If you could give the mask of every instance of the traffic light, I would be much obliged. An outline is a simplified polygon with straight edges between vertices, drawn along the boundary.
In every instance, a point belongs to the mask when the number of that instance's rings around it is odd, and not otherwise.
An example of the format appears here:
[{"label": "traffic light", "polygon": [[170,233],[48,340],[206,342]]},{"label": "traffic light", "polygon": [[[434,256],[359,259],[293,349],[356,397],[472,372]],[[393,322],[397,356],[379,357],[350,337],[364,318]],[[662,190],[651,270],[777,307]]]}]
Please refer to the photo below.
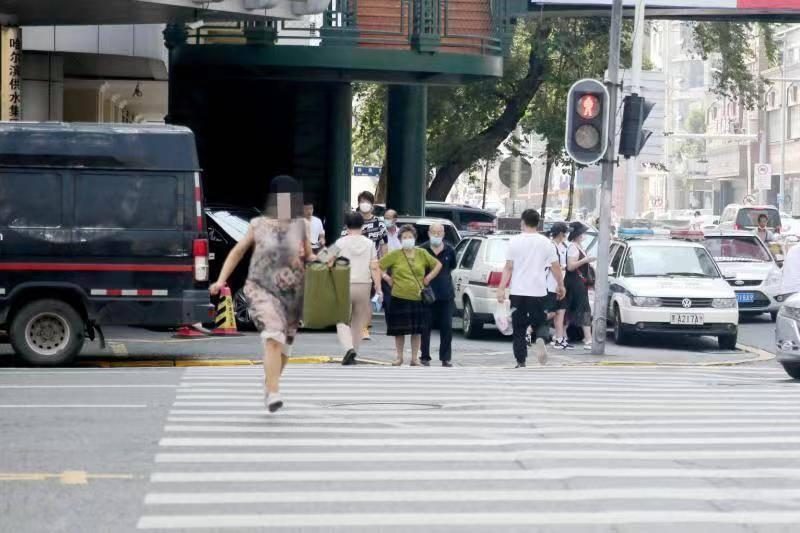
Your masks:
[{"label": "traffic light", "polygon": [[647,141],[652,134],[652,131],[642,129],[645,121],[654,107],[654,103],[648,102],[642,97],[634,94],[625,97],[619,149],[619,155],[628,158],[638,156]]},{"label": "traffic light", "polygon": [[592,79],[584,79],[575,83],[571,88],[568,95],[567,109],[565,146],[568,154],[576,162],[583,165],[589,165],[597,162],[605,155],[608,144],[608,109],[609,95],[605,86],[599,81]]}]

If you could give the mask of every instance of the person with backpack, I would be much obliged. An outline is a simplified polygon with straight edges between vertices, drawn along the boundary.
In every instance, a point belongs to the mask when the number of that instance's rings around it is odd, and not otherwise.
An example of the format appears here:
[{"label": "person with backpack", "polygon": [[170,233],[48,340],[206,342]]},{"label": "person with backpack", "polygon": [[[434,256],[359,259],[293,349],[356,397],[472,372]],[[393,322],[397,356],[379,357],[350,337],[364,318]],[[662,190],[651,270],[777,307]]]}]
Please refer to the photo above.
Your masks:
[{"label": "person with backpack", "polygon": [[[551,344],[554,349],[561,350],[575,348],[568,343],[565,321],[567,298],[559,299],[557,297],[558,280],[555,273],[548,269],[548,277],[547,281],[548,295],[548,310],[553,320],[555,328],[555,336]],[[557,254],[559,264],[563,274],[567,272],[567,247],[565,243],[566,238],[569,231],[569,226],[563,222],[555,222],[550,231],[550,235]]]},{"label": "person with backpack", "polygon": [[567,273],[565,277],[565,283],[567,292],[566,303],[566,312],[569,322],[573,325],[582,328],[584,336],[583,345],[585,350],[592,350],[592,339],[591,332],[592,316],[588,293],[589,288],[594,286],[594,272],[590,265],[597,258],[587,255],[581,244],[589,228],[580,222],[570,222],[570,233],[568,239],[570,243],[567,249]]}]

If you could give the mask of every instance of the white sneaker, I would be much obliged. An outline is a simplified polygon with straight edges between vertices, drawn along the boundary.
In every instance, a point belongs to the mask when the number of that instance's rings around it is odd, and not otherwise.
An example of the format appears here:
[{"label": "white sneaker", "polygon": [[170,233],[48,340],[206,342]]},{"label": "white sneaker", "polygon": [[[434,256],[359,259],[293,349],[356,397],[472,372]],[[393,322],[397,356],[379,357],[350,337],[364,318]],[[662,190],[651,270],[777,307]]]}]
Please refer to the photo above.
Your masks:
[{"label": "white sneaker", "polygon": [[587,351],[591,351],[592,349],[592,343],[583,343],[583,349]]},{"label": "white sneaker", "polygon": [[535,343],[535,350],[538,361],[540,365],[546,365],[547,363],[548,355],[546,346],[544,340],[540,338],[538,338]]},{"label": "white sneaker", "polygon": [[273,413],[283,407],[283,402],[279,393],[269,394],[266,399],[265,403],[267,408],[270,413]]}]

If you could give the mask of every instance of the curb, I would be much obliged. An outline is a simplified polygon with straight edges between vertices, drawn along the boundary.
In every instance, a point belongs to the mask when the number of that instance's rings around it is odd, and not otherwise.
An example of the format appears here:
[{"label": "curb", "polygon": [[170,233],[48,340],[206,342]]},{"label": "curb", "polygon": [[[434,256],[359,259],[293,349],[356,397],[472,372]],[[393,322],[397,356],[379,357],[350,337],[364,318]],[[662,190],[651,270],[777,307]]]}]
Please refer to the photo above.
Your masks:
[{"label": "curb", "polygon": [[737,344],[736,348],[744,352],[750,353],[758,356],[741,360],[731,361],[720,361],[700,363],[674,362],[629,361],[619,361],[605,360],[594,363],[570,365],[571,366],[672,366],[695,367],[709,367],[736,366],[744,364],[769,361],[776,358],[776,354],[774,354],[762,349],[741,344]]}]

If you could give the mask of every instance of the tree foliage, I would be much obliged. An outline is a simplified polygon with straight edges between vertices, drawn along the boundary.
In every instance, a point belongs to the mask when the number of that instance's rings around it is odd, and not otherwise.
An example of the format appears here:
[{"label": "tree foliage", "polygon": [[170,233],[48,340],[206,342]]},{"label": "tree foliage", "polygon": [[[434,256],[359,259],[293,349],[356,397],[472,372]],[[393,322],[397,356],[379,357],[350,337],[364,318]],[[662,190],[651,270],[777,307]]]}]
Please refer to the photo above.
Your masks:
[{"label": "tree foliage", "polygon": [[[496,158],[500,148],[519,123],[525,130],[537,133],[546,140],[546,156],[551,167],[563,161],[566,96],[572,82],[585,77],[602,78],[608,61],[609,18],[546,18],[534,17],[518,22],[503,78],[460,86],[431,86],[428,97],[428,136],[429,200],[444,200],[458,177],[465,171],[475,171]],[[714,72],[714,91],[718,94],[741,102],[747,106],[756,106],[764,87],[763,82],[751,67],[759,50],[749,46],[756,31],[760,31],[768,53],[775,53],[769,26],[752,23],[716,22],[698,22],[691,26],[695,52],[702,58],[716,58],[717,68]],[[357,112],[354,139],[354,156],[359,163],[381,164],[385,157],[386,87],[362,83],[356,88]],[[629,64],[633,25],[627,20],[624,26],[621,64]]]}]

